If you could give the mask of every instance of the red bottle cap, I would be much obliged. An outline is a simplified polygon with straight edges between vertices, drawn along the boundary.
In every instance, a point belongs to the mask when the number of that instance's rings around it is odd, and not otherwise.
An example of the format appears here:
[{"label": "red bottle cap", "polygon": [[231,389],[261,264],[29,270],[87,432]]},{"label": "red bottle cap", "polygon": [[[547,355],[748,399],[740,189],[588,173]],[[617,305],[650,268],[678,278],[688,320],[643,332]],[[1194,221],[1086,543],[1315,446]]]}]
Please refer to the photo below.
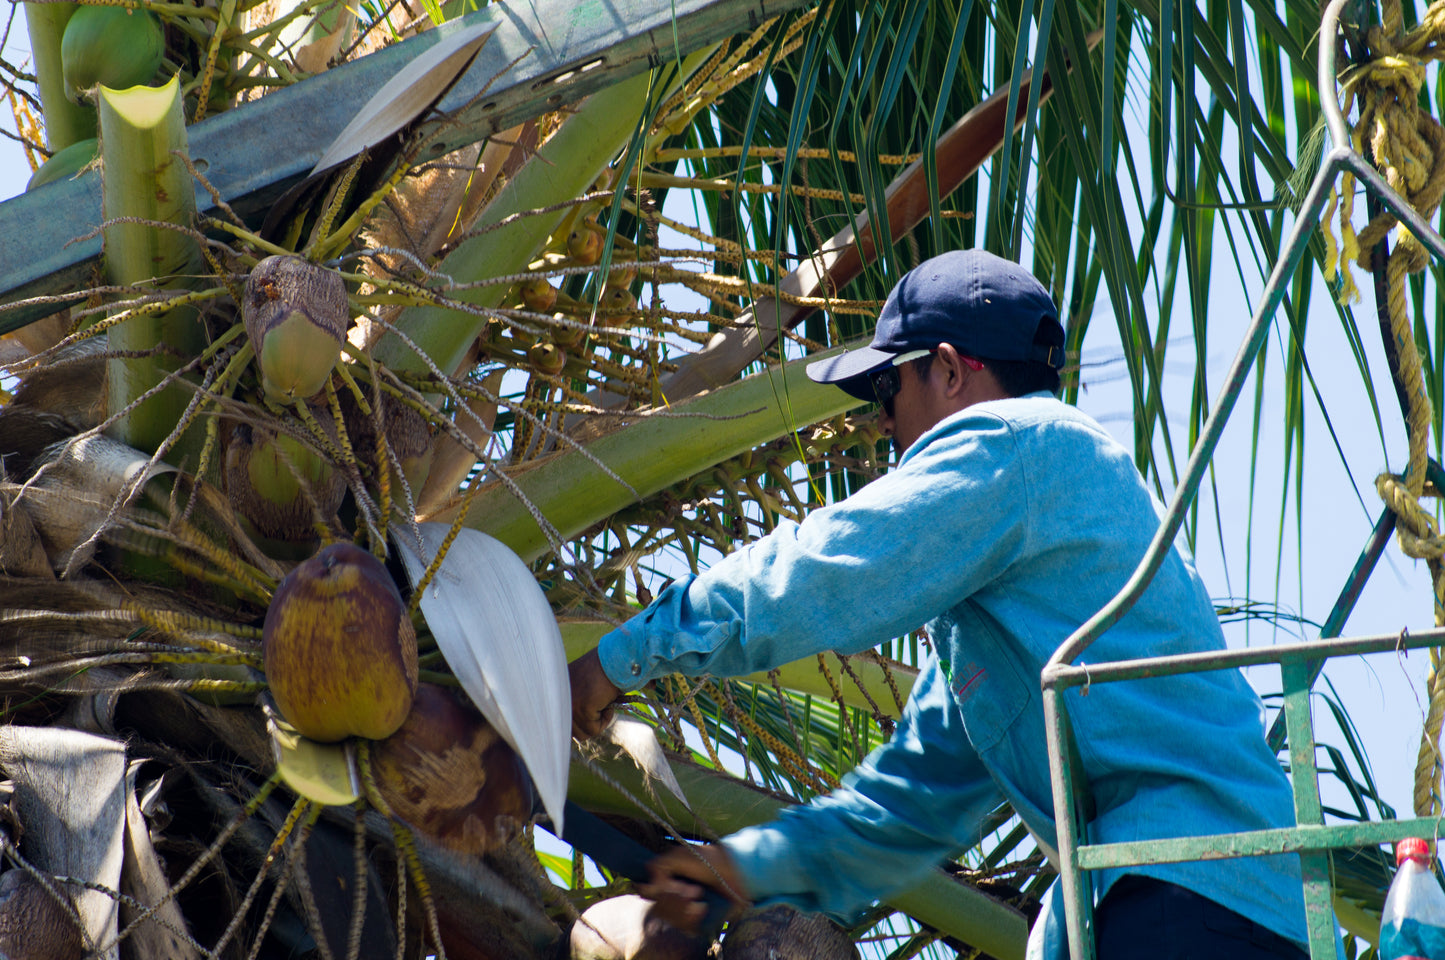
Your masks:
[{"label": "red bottle cap", "polygon": [[1430,843],[1422,838],[1410,837],[1398,842],[1396,848],[1396,858],[1397,866],[1402,864],[1407,860],[1413,859],[1428,863],[1431,858]]}]

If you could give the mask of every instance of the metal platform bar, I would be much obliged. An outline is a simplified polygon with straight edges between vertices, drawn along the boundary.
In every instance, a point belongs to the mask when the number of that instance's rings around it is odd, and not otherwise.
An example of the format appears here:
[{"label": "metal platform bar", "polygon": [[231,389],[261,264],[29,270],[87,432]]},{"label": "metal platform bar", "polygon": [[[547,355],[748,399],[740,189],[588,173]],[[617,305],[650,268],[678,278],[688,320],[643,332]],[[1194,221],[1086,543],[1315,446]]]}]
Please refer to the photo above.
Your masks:
[{"label": "metal platform bar", "polygon": [[1407,837],[1434,837],[1445,827],[1445,817],[1326,825],[1311,825],[1223,834],[1083,846],[1078,849],[1077,860],[1082,870],[1093,870],[1141,865],[1236,858],[1394,843]]},{"label": "metal platform bar", "polygon": [[1059,689],[1102,683],[1271,664],[1293,665],[1304,664],[1323,658],[1371,654],[1397,650],[1404,651],[1445,645],[1445,628],[1433,628],[1425,631],[1302,642],[1145,658],[1066,667],[1057,671],[1055,686]]},{"label": "metal platform bar", "polygon": [[[1289,738],[1291,783],[1298,827],[1323,826],[1323,813],[1319,791],[1314,732],[1310,707],[1309,664],[1301,662],[1283,663],[1281,668],[1284,691],[1284,710]],[[1334,952],[1335,926],[1332,905],[1331,875],[1328,851],[1310,849],[1299,853],[1309,951],[1314,960],[1323,960]]]},{"label": "metal platform bar", "polygon": [[[1396,515],[1385,506],[1372,530],[1370,538],[1352,570],[1333,607],[1321,628],[1319,639],[1333,639],[1339,636],[1363,589],[1396,527]],[[1278,753],[1285,743],[1284,715],[1282,711],[1275,716],[1265,739],[1272,753]],[[1311,661],[1310,687],[1324,667],[1324,660]]]}]

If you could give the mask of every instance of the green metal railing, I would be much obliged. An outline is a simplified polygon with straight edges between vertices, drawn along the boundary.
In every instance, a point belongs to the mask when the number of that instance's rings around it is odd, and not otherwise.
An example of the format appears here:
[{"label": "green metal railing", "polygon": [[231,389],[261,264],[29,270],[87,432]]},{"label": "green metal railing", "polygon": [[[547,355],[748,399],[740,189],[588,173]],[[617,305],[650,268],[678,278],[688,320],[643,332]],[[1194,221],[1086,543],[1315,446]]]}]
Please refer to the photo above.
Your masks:
[{"label": "green metal railing", "polygon": [[[1099,637],[1127,613],[1155,575],[1173,543],[1290,282],[1302,260],[1336,177],[1348,171],[1437,257],[1445,259],[1445,240],[1354,149],[1336,97],[1335,48],[1340,12],[1351,0],[1332,0],[1323,13],[1319,43],[1319,89],[1332,146],[1314,180],[1265,287],[1261,301],[1153,541],[1128,583],[1111,601],[1064,642],[1044,666],[1041,681],[1069,949],[1073,960],[1094,960],[1092,885],[1082,877],[1087,871],[1136,865],[1292,853],[1300,856],[1310,953],[1313,960],[1336,957],[1329,850],[1393,842],[1409,836],[1431,838],[1441,833],[1441,817],[1325,826],[1319,792],[1309,689],[1327,658],[1445,645],[1445,629],[1387,636],[1334,639],[1388,537],[1394,518],[1386,511],[1318,641],[1078,666],[1073,663]],[[1090,800],[1074,744],[1064,693],[1074,687],[1268,663],[1280,664],[1284,692],[1283,717],[1288,736],[1296,821],[1293,827],[1230,834],[1091,845],[1085,841]],[[1270,732],[1270,744],[1278,750],[1284,733],[1277,724]]]}]

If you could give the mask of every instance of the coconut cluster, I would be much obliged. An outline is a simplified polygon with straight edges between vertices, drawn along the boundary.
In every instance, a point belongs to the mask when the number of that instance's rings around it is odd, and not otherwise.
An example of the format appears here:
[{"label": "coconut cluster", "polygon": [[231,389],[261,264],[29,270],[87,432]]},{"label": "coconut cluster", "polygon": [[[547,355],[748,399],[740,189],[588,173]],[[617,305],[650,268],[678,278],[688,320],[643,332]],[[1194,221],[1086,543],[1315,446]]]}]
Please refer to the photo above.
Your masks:
[{"label": "coconut cluster", "polygon": [[446,848],[475,856],[495,848],[530,818],[534,803],[530,778],[518,755],[471,704],[450,689],[418,682],[417,642],[407,607],[383,562],[349,541],[330,544],[294,568],[279,584],[267,612],[263,632],[264,669],[279,714],[304,737],[324,743],[356,737],[372,740],[372,769],[380,796],[392,814]]}]

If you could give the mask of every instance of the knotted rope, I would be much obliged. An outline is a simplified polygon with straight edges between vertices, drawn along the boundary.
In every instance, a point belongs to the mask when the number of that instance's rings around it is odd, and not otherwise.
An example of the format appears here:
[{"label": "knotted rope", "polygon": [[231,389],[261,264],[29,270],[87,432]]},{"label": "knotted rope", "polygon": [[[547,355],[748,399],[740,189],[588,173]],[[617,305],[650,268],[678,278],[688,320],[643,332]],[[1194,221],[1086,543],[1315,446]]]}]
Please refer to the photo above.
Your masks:
[{"label": "knotted rope", "polygon": [[[1422,242],[1387,211],[1376,216],[1356,235],[1352,223],[1355,178],[1347,172],[1332,197],[1324,218],[1326,225],[1339,209],[1339,242],[1325,228],[1327,280],[1340,276],[1339,295],[1343,301],[1359,300],[1351,272],[1351,261],[1373,272],[1378,266],[1373,252],[1396,226],[1400,227],[1394,247],[1384,259],[1387,316],[1397,362],[1392,372],[1403,396],[1409,443],[1407,465],[1403,475],[1383,474],[1375,480],[1378,493],[1397,517],[1398,543],[1407,556],[1427,560],[1434,588],[1436,626],[1445,626],[1445,578],[1441,560],[1445,547],[1433,517],[1419,502],[1427,493],[1428,443],[1432,417],[1408,308],[1408,277],[1428,265],[1428,253]],[[1359,118],[1351,134],[1354,149],[1373,160],[1391,186],[1427,219],[1437,211],[1445,194],[1445,129],[1419,105],[1427,61],[1445,59],[1445,0],[1433,2],[1416,28],[1404,32],[1399,0],[1382,0],[1382,25],[1370,28],[1366,40],[1373,59],[1346,69],[1341,78],[1344,112],[1357,106]],[[1440,785],[1442,765],[1438,744],[1445,713],[1445,677],[1439,649],[1432,649],[1428,708],[1417,761],[1413,801],[1417,816],[1432,816],[1441,813]]]}]

